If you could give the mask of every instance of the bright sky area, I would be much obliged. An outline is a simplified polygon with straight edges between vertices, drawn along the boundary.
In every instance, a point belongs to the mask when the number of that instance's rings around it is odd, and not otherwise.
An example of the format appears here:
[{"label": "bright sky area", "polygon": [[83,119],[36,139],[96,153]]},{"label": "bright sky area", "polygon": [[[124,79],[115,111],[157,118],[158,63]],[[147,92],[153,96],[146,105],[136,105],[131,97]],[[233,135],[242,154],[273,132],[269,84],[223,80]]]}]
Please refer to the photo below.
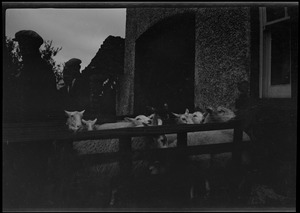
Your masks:
[{"label": "bright sky area", "polygon": [[125,37],[126,15],[126,9],[111,8],[99,9],[55,9],[46,8],[42,9],[10,9],[6,10],[6,37],[14,38],[16,32],[20,30],[34,30],[45,40],[52,40],[53,47],[62,47],[62,49],[54,59],[55,59],[58,64],[64,63],[72,58],[78,58],[82,60],[81,69],[82,70],[89,64],[99,49],[103,42],[109,35]]}]

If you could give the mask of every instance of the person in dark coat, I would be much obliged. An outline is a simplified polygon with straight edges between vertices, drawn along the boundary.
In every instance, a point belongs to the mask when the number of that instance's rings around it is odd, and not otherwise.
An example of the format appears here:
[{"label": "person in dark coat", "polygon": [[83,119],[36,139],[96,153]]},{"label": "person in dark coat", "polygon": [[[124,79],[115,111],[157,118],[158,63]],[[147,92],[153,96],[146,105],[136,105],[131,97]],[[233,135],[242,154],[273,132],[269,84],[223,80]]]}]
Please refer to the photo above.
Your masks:
[{"label": "person in dark coat", "polygon": [[249,82],[247,81],[243,81],[239,83],[237,87],[239,92],[239,95],[235,102],[235,108],[238,110],[242,110],[248,108],[250,104],[250,98],[248,92],[249,94]]},{"label": "person in dark coat", "polygon": [[29,121],[33,120],[46,121],[52,116],[52,112],[59,109],[57,98],[58,92],[56,88],[56,78],[50,64],[41,58],[41,53],[39,49],[44,42],[42,37],[34,31],[30,30],[21,30],[15,34],[15,38],[13,40],[18,42],[23,65],[16,80],[17,82],[18,97],[16,97],[19,101],[19,117],[20,121]]},{"label": "person in dark coat", "polygon": [[85,88],[84,84],[84,80],[81,75],[80,71],[81,65],[80,65],[82,61],[81,60],[76,58],[72,58],[65,63],[65,66],[63,72],[63,76],[64,86],[60,89],[65,101],[64,104],[64,109],[68,111],[79,111],[86,110],[88,98],[85,94],[85,91],[89,88]]},{"label": "person in dark coat", "polygon": [[[17,110],[15,112],[18,122],[34,123],[37,121],[48,122],[53,112],[57,109],[58,97],[56,86],[56,79],[51,66],[46,61],[41,58],[40,47],[44,42],[42,37],[34,31],[30,30],[21,30],[15,34],[14,41],[18,42],[20,51],[22,58],[22,67],[15,80],[16,92],[15,97],[10,97],[16,99]],[[49,172],[49,162],[53,158],[54,149],[52,141],[44,141],[21,143],[11,143],[4,147],[6,157],[2,161],[9,162],[4,165],[9,165],[4,172],[8,178],[5,184],[4,195],[13,198],[10,200],[12,207],[27,207],[31,208],[38,207],[43,207],[48,201],[45,191],[49,183],[53,181]],[[35,125],[32,125],[32,134],[35,134]]]}]

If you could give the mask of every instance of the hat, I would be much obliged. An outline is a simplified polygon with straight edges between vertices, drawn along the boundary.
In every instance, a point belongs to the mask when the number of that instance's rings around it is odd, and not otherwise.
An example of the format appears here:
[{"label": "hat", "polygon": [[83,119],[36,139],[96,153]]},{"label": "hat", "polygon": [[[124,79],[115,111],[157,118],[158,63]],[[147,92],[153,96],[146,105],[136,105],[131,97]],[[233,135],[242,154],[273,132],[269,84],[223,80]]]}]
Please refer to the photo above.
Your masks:
[{"label": "hat", "polygon": [[72,67],[75,65],[79,65],[81,64],[81,60],[76,58],[73,58],[71,59],[66,62],[65,63],[64,71],[63,71],[65,75],[71,75],[76,77],[76,76],[80,75],[80,69],[73,69]]},{"label": "hat", "polygon": [[76,65],[80,65],[82,61],[81,60],[76,58],[73,58],[71,59],[66,62],[65,63],[66,68],[67,67]]},{"label": "hat", "polygon": [[44,41],[42,37],[37,33],[35,31],[29,30],[23,30],[19,31],[15,34],[15,38],[12,40],[20,42],[25,42],[30,43],[39,47],[44,43]]}]

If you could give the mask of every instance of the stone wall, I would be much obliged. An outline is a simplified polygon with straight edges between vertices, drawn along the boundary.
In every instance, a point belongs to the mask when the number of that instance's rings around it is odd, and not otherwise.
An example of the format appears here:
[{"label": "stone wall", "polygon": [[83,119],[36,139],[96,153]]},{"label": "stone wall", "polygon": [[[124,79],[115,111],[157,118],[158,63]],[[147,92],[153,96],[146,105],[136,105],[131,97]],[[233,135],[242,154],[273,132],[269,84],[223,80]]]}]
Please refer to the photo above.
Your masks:
[{"label": "stone wall", "polygon": [[234,102],[238,95],[237,87],[237,83],[248,79],[250,74],[250,13],[249,8],[209,8],[199,10],[196,14],[196,29],[195,78],[195,106],[208,105],[216,107],[221,105],[229,107],[233,106]]},{"label": "stone wall", "polygon": [[195,94],[194,101],[195,107],[200,106],[217,106],[221,105],[226,106],[233,106],[237,94],[236,83],[244,80],[248,80],[249,76],[250,50],[250,9],[241,7],[223,8],[216,8],[127,8],[126,27],[125,50],[124,73],[121,80],[119,93],[117,99],[117,115],[134,114],[134,79],[135,57],[135,43],[136,39],[152,26],[156,23],[165,18],[175,15],[190,12],[195,13],[196,20],[195,33]]}]

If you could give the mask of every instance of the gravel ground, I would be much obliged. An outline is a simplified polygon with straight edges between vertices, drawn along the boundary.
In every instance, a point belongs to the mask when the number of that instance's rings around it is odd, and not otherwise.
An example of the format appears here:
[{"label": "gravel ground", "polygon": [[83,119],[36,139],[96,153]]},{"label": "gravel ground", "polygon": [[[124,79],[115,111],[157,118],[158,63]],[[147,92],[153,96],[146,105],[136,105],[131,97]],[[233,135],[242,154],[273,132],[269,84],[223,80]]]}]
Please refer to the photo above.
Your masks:
[{"label": "gravel ground", "polygon": [[[198,176],[194,173],[192,174],[178,171],[159,175],[149,175],[145,174],[132,180],[128,185],[121,184],[118,191],[115,202],[113,206],[109,206],[110,195],[109,180],[93,176],[88,177],[84,174],[75,178],[68,191],[69,199],[64,201],[51,199],[45,200],[43,197],[43,202],[38,203],[34,200],[28,203],[18,205],[12,204],[7,208],[19,210],[27,207],[32,210],[76,210],[84,211],[87,210],[101,210],[105,211],[118,210],[124,210],[133,211],[137,209],[172,211],[182,210],[186,211],[199,210],[250,209],[265,209],[280,208],[295,209],[296,203],[296,196],[288,197],[279,194],[271,187],[266,182],[262,183],[258,175],[254,172],[247,173],[246,178],[242,179],[235,176],[237,175],[231,175],[231,171],[218,170],[211,173],[211,188],[209,196],[206,196],[203,176]],[[189,199],[189,185],[193,181],[197,183],[195,190],[195,199]],[[231,187],[237,183],[242,186],[239,195]],[[45,189],[53,199],[53,193],[51,196],[51,186],[46,186]],[[21,196],[15,193],[9,197],[5,196],[11,200]],[[11,180],[13,176],[6,177]],[[28,195],[32,191],[28,190]],[[18,203],[18,200],[13,203]]]},{"label": "gravel ground", "polygon": [[247,208],[251,209],[260,208],[295,208],[295,198],[288,198],[278,194],[271,188],[262,184],[252,184],[249,190],[238,196],[233,196],[232,190],[230,190],[230,184],[226,184],[226,180],[215,184],[209,196],[205,196],[203,184],[198,185],[197,192],[194,199],[189,199],[189,188],[186,183],[187,181],[182,177],[177,176],[173,173],[171,176],[161,175],[154,175],[133,180],[127,187],[123,186],[119,189],[115,202],[113,206],[108,205],[109,192],[108,187],[103,186],[96,178],[94,180],[90,179],[77,184],[73,186],[70,201],[66,207],[71,208],[88,209],[92,208],[101,209],[145,209],[154,210],[159,209],[163,210],[182,209],[190,210],[197,209],[218,209]]}]

